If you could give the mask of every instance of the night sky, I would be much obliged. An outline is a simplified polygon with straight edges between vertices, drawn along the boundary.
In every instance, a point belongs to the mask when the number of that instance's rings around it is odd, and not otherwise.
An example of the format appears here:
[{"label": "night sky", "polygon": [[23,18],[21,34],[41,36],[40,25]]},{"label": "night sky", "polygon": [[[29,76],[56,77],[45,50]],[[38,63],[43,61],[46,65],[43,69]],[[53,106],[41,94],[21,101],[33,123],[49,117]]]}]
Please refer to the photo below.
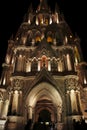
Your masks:
[{"label": "night sky", "polygon": [[[15,35],[16,31],[17,33],[18,28],[23,20],[25,13],[27,13],[28,8],[31,0],[6,0],[8,1],[5,0],[1,1],[0,2],[0,74],[2,70],[2,64],[4,61],[8,44],[8,41],[12,35],[12,34]],[[49,0],[52,6],[54,1],[57,1],[58,5],[63,13],[66,21],[70,27],[73,34],[77,34],[79,37],[81,41],[81,43],[80,43],[83,54],[84,60],[85,61],[87,62],[87,19],[87,7],[86,0],[85,1],[75,0]],[[34,4],[34,6],[36,6],[38,2],[38,0],[32,0]]]}]

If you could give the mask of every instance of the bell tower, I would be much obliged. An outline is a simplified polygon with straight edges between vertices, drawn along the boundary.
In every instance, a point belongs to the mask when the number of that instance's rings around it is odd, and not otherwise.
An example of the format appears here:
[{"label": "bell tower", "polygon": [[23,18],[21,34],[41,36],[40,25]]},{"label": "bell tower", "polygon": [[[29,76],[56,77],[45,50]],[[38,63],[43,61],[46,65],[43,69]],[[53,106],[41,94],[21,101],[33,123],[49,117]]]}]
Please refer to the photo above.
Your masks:
[{"label": "bell tower", "polygon": [[8,47],[5,59],[5,61],[2,65],[2,69],[3,69],[0,81],[0,130],[4,130],[6,127],[6,130],[19,130],[17,129],[25,130],[26,126],[33,130],[34,128],[44,124],[48,130],[49,127],[51,127],[55,130],[74,130],[73,125],[73,120],[79,121],[83,118],[86,122],[87,116],[87,69],[86,71],[87,63],[83,59],[80,44],[80,38],[74,35],[71,30],[69,26],[62,15],[57,4],[56,3],[53,11],[47,0],[40,0],[37,9],[33,9],[33,3],[31,3],[22,23],[21,24],[15,36],[8,40]]}]

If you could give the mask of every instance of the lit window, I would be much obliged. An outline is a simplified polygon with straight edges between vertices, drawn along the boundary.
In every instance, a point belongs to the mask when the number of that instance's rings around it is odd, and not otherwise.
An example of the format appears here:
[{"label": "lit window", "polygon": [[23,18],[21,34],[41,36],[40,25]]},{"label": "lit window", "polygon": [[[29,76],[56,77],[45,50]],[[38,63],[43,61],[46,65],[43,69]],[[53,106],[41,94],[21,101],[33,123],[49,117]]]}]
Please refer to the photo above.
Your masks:
[{"label": "lit window", "polygon": [[37,41],[35,42],[40,42],[41,40],[41,39],[38,35],[35,40]]},{"label": "lit window", "polygon": [[47,42],[52,43],[52,39],[49,35],[47,38]]}]

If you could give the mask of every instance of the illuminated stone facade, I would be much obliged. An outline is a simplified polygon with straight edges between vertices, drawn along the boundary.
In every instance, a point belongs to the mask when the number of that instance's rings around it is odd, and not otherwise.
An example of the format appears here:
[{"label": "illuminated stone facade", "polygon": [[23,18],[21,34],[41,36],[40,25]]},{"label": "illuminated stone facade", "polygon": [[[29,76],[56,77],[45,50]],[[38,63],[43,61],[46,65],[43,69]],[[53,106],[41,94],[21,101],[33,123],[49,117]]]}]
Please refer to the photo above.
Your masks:
[{"label": "illuminated stone facade", "polygon": [[0,130],[5,126],[7,130],[17,130],[19,129],[24,130],[24,127],[28,120],[32,120],[32,129],[35,122],[38,122],[40,115],[42,111],[48,111],[50,119],[46,121],[54,123],[57,130],[73,130],[72,123],[73,119],[80,120],[82,116],[86,120],[87,116],[86,112],[87,108],[87,75],[86,68],[87,64],[83,60],[82,54],[80,46],[80,39],[76,36],[73,35],[71,30],[59,11],[59,8],[55,4],[55,10],[51,10],[50,6],[48,6],[45,0],[41,0],[38,6],[36,11],[33,11],[33,6],[29,8],[24,20],[21,24],[15,37],[9,39],[8,44],[7,55],[6,53],[5,63],[2,64],[3,69],[0,82]]}]

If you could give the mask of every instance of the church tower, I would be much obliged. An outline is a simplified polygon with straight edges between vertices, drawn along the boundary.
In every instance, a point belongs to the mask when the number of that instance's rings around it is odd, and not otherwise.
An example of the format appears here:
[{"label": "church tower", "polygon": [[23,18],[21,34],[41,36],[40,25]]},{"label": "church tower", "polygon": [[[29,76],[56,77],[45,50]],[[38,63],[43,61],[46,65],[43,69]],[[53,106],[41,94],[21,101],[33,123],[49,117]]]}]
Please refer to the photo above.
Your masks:
[{"label": "church tower", "polygon": [[47,125],[51,124],[52,126],[54,123],[54,130],[73,130],[73,120],[79,121],[82,117],[86,122],[87,116],[87,70],[86,72],[87,63],[84,62],[81,50],[80,43],[80,38],[74,35],[71,30],[60,11],[56,3],[54,10],[48,4],[47,0],[40,0],[38,7],[35,9],[33,9],[33,5],[30,6],[24,18],[24,20],[21,24],[15,36],[8,40],[8,47],[5,59],[5,61],[2,65],[3,69],[0,81],[0,130],[4,130],[6,126],[6,130],[25,130],[25,125],[29,123],[31,130],[33,130],[35,123],[39,124],[40,123],[44,123]]}]

